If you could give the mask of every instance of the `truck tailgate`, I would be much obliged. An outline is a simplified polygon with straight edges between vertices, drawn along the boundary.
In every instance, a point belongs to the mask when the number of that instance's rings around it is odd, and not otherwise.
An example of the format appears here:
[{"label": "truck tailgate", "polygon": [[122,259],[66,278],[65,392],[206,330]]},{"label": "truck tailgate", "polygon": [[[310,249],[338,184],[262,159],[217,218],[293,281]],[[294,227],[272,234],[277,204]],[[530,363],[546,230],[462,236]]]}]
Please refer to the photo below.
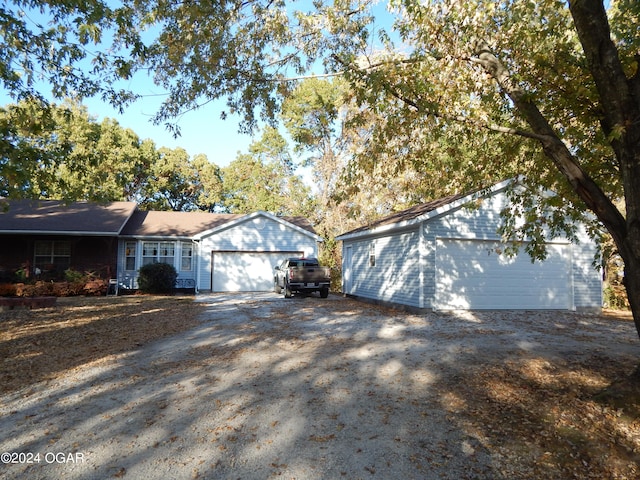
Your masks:
[{"label": "truck tailgate", "polygon": [[329,267],[292,267],[293,275],[291,278],[291,282],[310,283],[315,283],[328,282],[330,277]]}]

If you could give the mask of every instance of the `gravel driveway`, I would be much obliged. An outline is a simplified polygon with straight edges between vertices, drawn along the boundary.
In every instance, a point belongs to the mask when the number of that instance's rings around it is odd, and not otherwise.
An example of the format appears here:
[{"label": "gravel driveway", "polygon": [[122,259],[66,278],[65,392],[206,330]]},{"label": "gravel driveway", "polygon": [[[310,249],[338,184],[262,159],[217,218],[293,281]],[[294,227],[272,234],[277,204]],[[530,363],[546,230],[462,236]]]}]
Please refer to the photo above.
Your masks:
[{"label": "gravel driveway", "polygon": [[604,359],[614,355],[618,362],[639,357],[640,348],[631,323],[606,321],[601,317],[568,313],[502,312],[415,315],[381,308],[332,295],[327,299],[298,297],[289,300],[267,293],[201,296],[197,299],[209,305],[200,327],[120,356],[109,366],[80,367],[60,379],[3,397],[0,406],[0,440],[3,451],[32,454],[31,463],[0,465],[0,477],[8,479],[103,479],[107,478],[210,479],[488,479],[513,477],[505,470],[506,459],[490,450],[486,437],[456,414],[455,384],[464,381],[466,371],[487,363],[534,357],[556,362],[568,356]]}]

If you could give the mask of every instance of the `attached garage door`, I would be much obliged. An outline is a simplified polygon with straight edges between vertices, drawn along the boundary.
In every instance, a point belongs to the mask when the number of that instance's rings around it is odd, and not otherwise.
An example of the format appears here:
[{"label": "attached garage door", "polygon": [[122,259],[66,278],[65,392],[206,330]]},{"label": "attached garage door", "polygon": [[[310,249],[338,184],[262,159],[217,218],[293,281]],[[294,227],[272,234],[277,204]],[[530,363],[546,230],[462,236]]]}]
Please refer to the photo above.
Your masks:
[{"label": "attached garage door", "polygon": [[523,251],[515,257],[510,258],[498,253],[504,246],[498,242],[467,240],[438,239],[436,243],[436,279],[435,308],[444,310],[457,309],[569,309],[572,305],[569,246],[565,244],[548,244],[548,258],[543,262],[531,263],[530,257]]},{"label": "attached garage door", "polygon": [[268,291],[273,290],[273,277],[274,267],[289,256],[295,256],[301,254],[289,252],[280,253],[266,252],[212,252],[212,283],[214,292]]}]

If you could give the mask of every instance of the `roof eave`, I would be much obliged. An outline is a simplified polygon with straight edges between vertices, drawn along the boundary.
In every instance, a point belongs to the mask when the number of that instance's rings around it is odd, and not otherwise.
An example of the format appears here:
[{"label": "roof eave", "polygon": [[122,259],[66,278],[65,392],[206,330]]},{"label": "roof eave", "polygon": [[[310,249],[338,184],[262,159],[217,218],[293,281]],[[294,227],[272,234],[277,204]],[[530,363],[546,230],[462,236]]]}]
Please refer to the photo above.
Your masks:
[{"label": "roof eave", "polygon": [[381,226],[352,233],[351,234],[347,233],[336,237],[335,240],[341,241],[380,235],[386,233],[410,229],[422,221],[421,216],[413,219]]},{"label": "roof eave", "polygon": [[168,240],[191,241],[199,241],[194,234],[194,236],[178,235],[174,235],[146,234],[128,234],[124,235],[118,235],[118,238],[126,240],[126,239],[147,240]]},{"label": "roof eave", "polygon": [[0,230],[0,234],[7,235],[45,235],[68,236],[91,236],[96,237],[100,236],[105,237],[118,237],[120,233],[111,231],[111,232],[78,231],[42,230]]}]

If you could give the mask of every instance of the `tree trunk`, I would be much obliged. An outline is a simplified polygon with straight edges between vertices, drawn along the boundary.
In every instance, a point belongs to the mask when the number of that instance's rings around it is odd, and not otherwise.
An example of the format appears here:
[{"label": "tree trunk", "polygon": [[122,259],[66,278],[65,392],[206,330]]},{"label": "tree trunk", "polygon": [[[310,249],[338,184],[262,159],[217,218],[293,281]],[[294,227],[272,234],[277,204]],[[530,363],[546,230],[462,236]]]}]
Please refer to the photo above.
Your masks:
[{"label": "tree trunk", "polygon": [[[600,221],[611,235],[625,264],[625,285],[637,332],[640,338],[640,97],[640,73],[631,78],[626,77],[619,58],[617,49],[611,38],[607,17],[602,0],[577,0],[570,3],[571,14],[582,45],[589,70],[596,84],[603,113],[601,126],[610,143],[620,167],[620,174],[624,192],[626,212],[622,214],[603,190],[586,172],[529,96],[511,79],[510,74],[484,42],[479,42],[476,48],[477,60],[497,82],[535,133],[535,137],[541,144],[546,155],[569,182],[573,189]],[[613,131],[621,133],[612,136]]]},{"label": "tree trunk", "polygon": [[625,263],[625,276],[624,281],[628,299],[633,315],[635,325],[640,336],[640,318],[638,314],[640,311],[640,258],[636,258],[630,259],[624,259]]},{"label": "tree trunk", "polygon": [[[612,40],[606,12],[602,0],[577,0],[570,3],[570,10],[585,56],[589,70],[595,82],[603,112],[601,123],[602,129],[607,136],[620,166],[620,172],[625,198],[626,215],[624,228],[609,229],[625,265],[625,286],[637,331],[640,336],[640,83],[639,73],[627,79],[617,49]],[[614,130],[622,133],[618,135],[611,135]]]}]

